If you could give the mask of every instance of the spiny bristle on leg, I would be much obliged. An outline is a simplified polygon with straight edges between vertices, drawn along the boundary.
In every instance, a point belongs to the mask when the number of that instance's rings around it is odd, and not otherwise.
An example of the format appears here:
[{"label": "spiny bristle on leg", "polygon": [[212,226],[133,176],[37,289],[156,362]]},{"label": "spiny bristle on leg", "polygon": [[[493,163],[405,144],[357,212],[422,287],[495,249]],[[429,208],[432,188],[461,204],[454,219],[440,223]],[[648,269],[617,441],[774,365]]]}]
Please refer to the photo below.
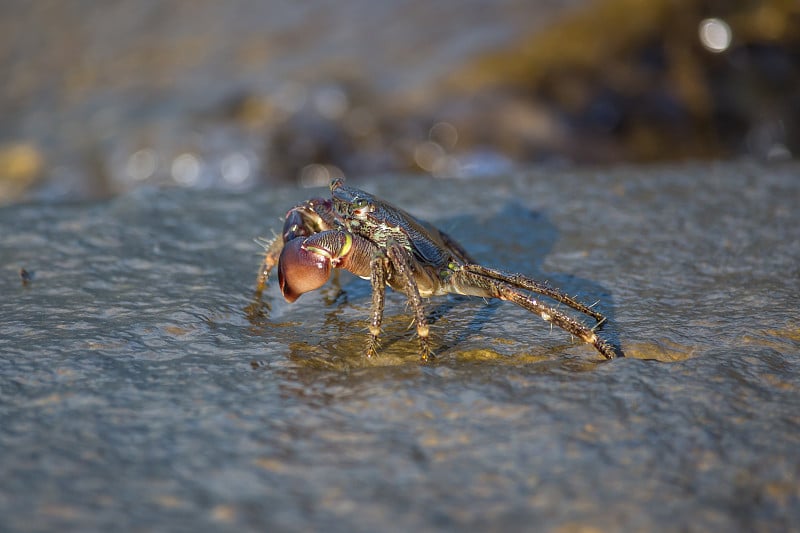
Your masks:
[{"label": "spiny bristle on leg", "polygon": [[367,345],[365,349],[365,354],[367,358],[376,357],[379,349],[380,349],[380,342],[378,337],[374,335],[370,334],[367,340]]}]

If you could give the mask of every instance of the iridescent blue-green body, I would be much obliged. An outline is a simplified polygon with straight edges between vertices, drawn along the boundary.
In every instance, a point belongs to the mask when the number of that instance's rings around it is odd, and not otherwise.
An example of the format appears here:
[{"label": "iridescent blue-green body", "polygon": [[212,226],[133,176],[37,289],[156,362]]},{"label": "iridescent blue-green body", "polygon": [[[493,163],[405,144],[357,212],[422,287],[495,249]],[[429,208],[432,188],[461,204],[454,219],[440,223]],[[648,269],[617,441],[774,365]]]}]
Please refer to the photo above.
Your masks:
[{"label": "iridescent blue-green body", "polygon": [[[444,232],[397,207],[362,190],[344,185],[343,179],[331,181],[331,199],[313,198],[287,211],[283,234],[267,247],[259,274],[257,295],[264,289],[271,270],[277,264],[281,291],[288,301],[293,301],[303,293],[320,287],[328,280],[332,268],[342,268],[371,281],[373,293],[370,332],[365,348],[366,354],[370,357],[377,352],[384,307],[386,285],[407,295],[414,313],[421,358],[428,361],[432,354],[422,298],[450,293],[508,300],[532,312],[592,345],[607,359],[616,357],[618,350],[594,332],[606,320],[603,315],[562,292],[520,274],[508,273],[476,264],[462,246]],[[561,311],[539,301],[531,293],[542,295],[566,305],[595,319],[597,323],[591,328]]]},{"label": "iridescent blue-green body", "polygon": [[445,268],[450,262],[471,263],[467,252],[451,238],[432,225],[417,219],[405,211],[361,190],[344,185],[342,180],[334,180],[331,185],[333,207],[343,219],[347,229],[381,245],[393,241],[412,252],[416,259],[440,269]]}]

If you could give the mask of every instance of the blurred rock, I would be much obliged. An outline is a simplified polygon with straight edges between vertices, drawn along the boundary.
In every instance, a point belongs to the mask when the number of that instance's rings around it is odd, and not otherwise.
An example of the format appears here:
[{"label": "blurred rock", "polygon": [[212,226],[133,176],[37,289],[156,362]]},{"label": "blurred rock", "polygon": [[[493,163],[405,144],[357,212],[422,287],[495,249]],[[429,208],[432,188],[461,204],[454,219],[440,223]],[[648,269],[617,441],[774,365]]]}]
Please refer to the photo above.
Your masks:
[{"label": "blurred rock", "polygon": [[[777,0],[716,2],[712,0],[603,0],[573,12],[503,51],[486,54],[451,78],[450,87],[456,92],[471,94],[493,88],[513,97],[522,95],[532,108],[546,108],[559,118],[566,133],[561,154],[575,161],[596,162],[671,160],[687,158],[724,158],[748,155],[764,159],[788,158],[800,152],[800,41],[800,3]],[[708,43],[707,29],[718,32],[716,44]]]},{"label": "blurred rock", "polygon": [[[796,3],[777,0],[719,2],[711,0],[573,0],[566,2],[447,0],[438,3],[355,0],[298,4],[241,0],[231,3],[141,0],[99,5],[92,1],[0,4],[0,68],[9,74],[0,89],[0,141],[34,143],[43,161],[33,195],[49,199],[109,196],[146,184],[242,191],[266,183],[308,181],[307,167],[337,169],[349,176],[411,170],[440,177],[469,177],[488,160],[493,171],[517,164],[566,165],[748,156],[770,161],[792,159],[800,150],[800,32],[796,31],[800,10]],[[455,132],[452,143],[432,131],[439,123]]]}]

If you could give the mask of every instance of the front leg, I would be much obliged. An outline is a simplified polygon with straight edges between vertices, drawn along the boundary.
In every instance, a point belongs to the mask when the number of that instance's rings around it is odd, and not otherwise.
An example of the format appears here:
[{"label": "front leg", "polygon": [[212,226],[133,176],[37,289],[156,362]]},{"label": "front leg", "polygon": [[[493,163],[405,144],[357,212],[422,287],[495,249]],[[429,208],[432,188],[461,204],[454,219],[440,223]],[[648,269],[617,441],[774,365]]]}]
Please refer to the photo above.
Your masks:
[{"label": "front leg", "polygon": [[415,315],[415,324],[420,346],[420,355],[423,362],[433,358],[433,354],[430,347],[429,334],[429,327],[425,315],[425,311],[414,274],[412,263],[413,259],[405,248],[391,241],[386,251],[388,257],[392,264],[398,282],[409,299]]},{"label": "front leg", "polygon": [[256,296],[260,296],[266,287],[270,273],[277,264],[284,245],[284,241],[282,237],[276,236],[264,246],[264,256],[260,265],[256,282]]},{"label": "front leg", "polygon": [[256,283],[256,287],[251,301],[244,309],[249,321],[254,325],[262,325],[271,310],[271,304],[263,299],[263,291],[265,290],[270,273],[277,264],[284,245],[283,239],[277,235],[272,240],[265,243],[260,240],[258,242],[264,245],[265,253],[259,268]]}]

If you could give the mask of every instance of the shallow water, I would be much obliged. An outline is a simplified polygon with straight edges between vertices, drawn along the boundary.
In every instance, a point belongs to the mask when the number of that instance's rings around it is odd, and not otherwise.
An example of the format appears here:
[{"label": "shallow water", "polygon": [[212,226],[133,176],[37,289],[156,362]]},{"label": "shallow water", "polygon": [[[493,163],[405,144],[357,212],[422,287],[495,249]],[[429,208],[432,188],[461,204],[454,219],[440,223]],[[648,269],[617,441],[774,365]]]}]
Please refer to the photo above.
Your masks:
[{"label": "shallow water", "polygon": [[[289,306],[273,286],[267,291],[265,317],[249,313],[260,249],[253,239],[279,229],[279,218],[294,202],[325,190],[276,189],[243,196],[145,188],[108,202],[82,205],[22,205],[0,209],[0,530],[218,529],[301,530],[328,528],[341,531],[536,528],[544,530],[768,530],[794,528],[800,520],[800,324],[796,303],[800,294],[799,167],[729,163],[520,175],[462,182],[402,177],[357,184],[435,222],[458,238],[482,263],[546,279],[610,316],[603,333],[629,357],[603,363],[594,351],[513,305],[465,298],[441,298],[430,302],[436,363],[420,366],[403,296],[389,294],[382,355],[372,361],[361,358],[370,298],[369,284],[348,275]],[[23,285],[18,269],[25,268],[31,279]]]}]

